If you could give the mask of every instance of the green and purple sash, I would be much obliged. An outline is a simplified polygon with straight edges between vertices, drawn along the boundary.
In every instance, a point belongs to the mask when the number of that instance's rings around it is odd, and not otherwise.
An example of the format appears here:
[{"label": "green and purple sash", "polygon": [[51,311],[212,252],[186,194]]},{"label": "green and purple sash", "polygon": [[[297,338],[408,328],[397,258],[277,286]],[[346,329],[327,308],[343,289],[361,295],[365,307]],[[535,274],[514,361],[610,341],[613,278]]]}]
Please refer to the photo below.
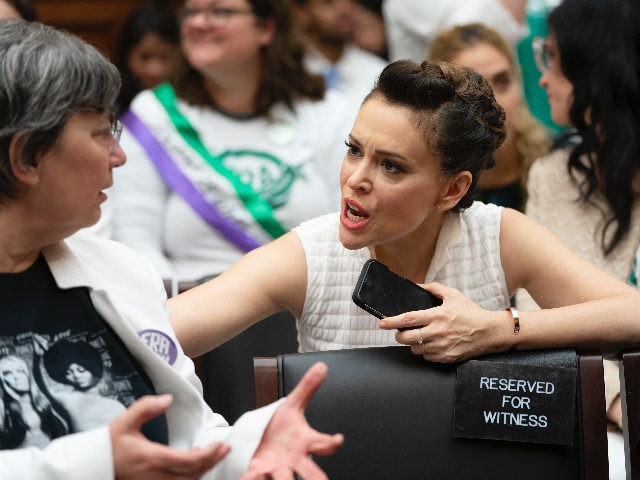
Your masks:
[{"label": "green and purple sash", "polygon": [[154,132],[132,111],[126,112],[121,119],[128,129],[136,138],[154,164],[157,170],[169,187],[180,196],[213,228],[242,251],[247,252],[261,245],[269,238],[276,238],[286,232],[273,216],[272,208],[250,185],[242,181],[235,172],[225,166],[223,162],[224,155],[212,155],[204,145],[198,133],[183,114],[177,108],[175,94],[170,84],[164,84],[154,89],[155,96],[166,111],[173,125],[186,145],[204,162],[204,168],[211,169],[207,173],[221,178],[223,182],[229,184],[237,197],[240,208],[245,208],[253,222],[258,225],[248,226],[248,221],[241,224],[225,215],[216,205],[215,199],[207,195],[205,186],[185,173],[185,168],[176,160],[177,152],[172,154]]}]

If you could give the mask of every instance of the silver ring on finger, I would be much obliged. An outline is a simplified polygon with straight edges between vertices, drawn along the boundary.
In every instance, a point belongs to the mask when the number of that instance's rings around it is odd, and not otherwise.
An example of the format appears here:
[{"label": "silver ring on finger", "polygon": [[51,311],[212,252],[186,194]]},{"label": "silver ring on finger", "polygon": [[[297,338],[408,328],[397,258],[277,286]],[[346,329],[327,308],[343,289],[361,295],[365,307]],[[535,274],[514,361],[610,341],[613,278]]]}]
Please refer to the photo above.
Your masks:
[{"label": "silver ring on finger", "polygon": [[417,342],[418,345],[422,345],[424,342],[424,340],[422,336],[421,331],[422,328],[419,329],[419,334]]}]

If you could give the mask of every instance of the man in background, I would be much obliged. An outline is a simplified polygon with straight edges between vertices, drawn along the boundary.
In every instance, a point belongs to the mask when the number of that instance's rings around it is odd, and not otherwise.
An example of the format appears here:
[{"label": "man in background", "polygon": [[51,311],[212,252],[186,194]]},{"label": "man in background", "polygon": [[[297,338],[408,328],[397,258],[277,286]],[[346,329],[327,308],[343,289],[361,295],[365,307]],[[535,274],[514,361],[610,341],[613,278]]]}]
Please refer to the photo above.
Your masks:
[{"label": "man in background", "polygon": [[297,24],[306,37],[307,49],[305,64],[310,71],[324,76],[328,89],[334,89],[343,93],[354,107],[354,115],[365,96],[371,89],[379,74],[386,65],[386,61],[375,55],[356,46],[353,42],[355,6],[353,0],[295,0],[293,12]]}]

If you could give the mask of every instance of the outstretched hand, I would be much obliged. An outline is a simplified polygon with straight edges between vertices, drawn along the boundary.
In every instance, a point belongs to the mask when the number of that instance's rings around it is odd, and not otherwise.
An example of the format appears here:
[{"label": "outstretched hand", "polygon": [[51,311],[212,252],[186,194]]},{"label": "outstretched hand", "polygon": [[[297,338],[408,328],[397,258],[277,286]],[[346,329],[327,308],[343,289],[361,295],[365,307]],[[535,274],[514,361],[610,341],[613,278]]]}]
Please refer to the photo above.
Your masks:
[{"label": "outstretched hand", "polygon": [[311,398],[323,382],[327,374],[327,366],[323,363],[316,363],[308,370],[295,388],[278,408],[266,429],[261,442],[250,463],[248,472],[240,480],[285,479],[293,479],[294,472],[306,480],[323,480],[327,478],[325,474],[309,456],[309,454],[329,455],[335,452],[343,443],[343,436],[339,434],[331,435],[318,432],[309,426],[304,416],[304,411]]},{"label": "outstretched hand", "polygon": [[138,479],[142,478],[155,480],[174,479],[198,479],[225,456],[231,450],[227,445],[220,443],[214,443],[202,448],[194,448],[185,451],[173,449],[164,445],[149,441],[140,431],[141,426],[149,420],[163,413],[168,408],[172,401],[172,395],[144,396],[132,404],[128,409],[113,420],[109,427],[113,453],[116,480]]},{"label": "outstretched hand", "polygon": [[494,312],[483,309],[459,291],[434,282],[423,286],[435,295],[443,299],[442,305],[429,309],[410,312],[380,320],[379,327],[389,330],[408,326],[410,329],[397,332],[395,336],[398,342],[410,346],[413,353],[419,355],[430,361],[448,363],[462,361],[488,353],[507,350],[510,346],[505,336],[509,331],[509,313],[502,311]]}]

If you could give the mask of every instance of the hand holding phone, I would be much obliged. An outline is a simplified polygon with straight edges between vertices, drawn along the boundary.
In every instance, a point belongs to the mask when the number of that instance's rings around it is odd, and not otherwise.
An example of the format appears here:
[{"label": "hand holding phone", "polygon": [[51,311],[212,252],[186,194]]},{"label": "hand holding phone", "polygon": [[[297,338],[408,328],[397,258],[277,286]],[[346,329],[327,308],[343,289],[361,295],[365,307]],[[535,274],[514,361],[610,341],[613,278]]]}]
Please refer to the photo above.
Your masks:
[{"label": "hand holding phone", "polygon": [[[395,273],[386,266],[374,259],[369,259],[364,265],[357,283],[352,295],[352,300],[357,305],[380,319],[411,311],[428,309],[442,304],[442,299],[437,297],[413,282]],[[419,327],[407,327],[400,330]]]}]

